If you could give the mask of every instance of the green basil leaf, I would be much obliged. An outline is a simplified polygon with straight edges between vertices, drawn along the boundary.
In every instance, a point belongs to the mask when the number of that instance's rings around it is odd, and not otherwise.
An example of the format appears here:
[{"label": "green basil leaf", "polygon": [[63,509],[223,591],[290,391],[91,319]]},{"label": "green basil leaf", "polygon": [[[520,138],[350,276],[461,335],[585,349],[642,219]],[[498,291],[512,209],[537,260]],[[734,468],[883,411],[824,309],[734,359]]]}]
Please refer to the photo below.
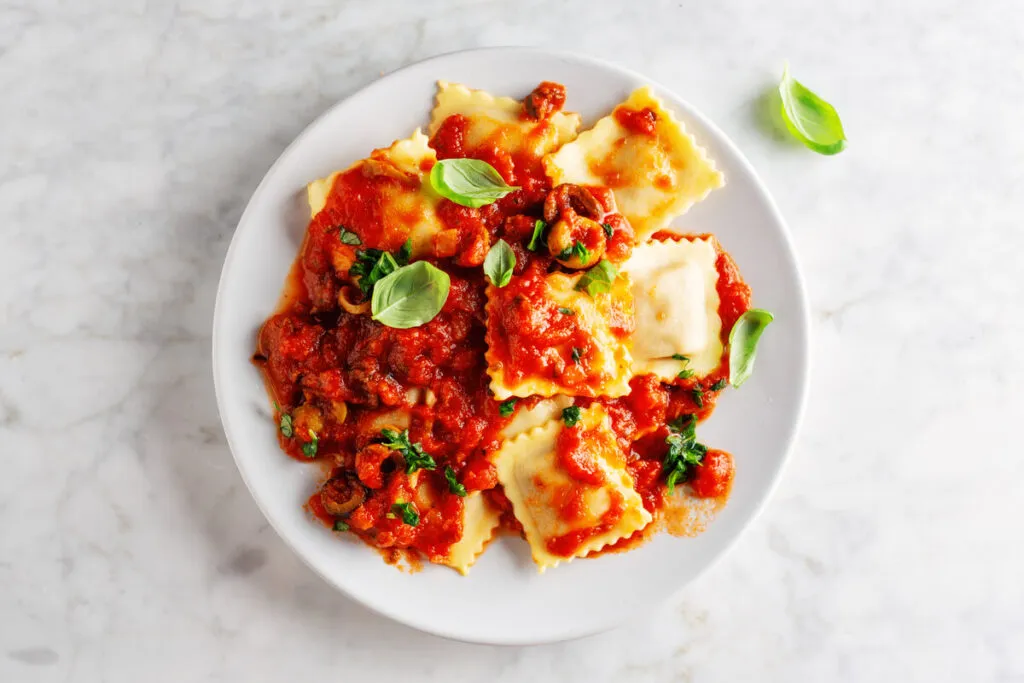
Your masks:
[{"label": "green basil leaf", "polygon": [[571,354],[572,359],[575,364],[579,364],[582,354],[582,350],[577,347],[573,347]]},{"label": "green basil leaf", "polygon": [[548,226],[545,221],[539,219],[535,222],[532,235],[527,245],[527,249],[535,252],[545,243],[544,236]]},{"label": "green basil leaf", "polygon": [[279,426],[281,434],[286,438],[292,438],[294,434],[294,428],[292,416],[284,412],[281,416]]},{"label": "green basil leaf", "polygon": [[494,286],[500,288],[505,286],[510,282],[516,263],[516,256],[511,247],[503,240],[499,239],[491,248],[486,256],[483,266],[484,272]]},{"label": "green basil leaf", "polygon": [[613,235],[614,231],[613,227],[608,223],[602,223],[601,225],[607,237],[611,237]]},{"label": "green basil leaf", "polygon": [[395,258],[399,265],[407,265],[411,259],[412,253],[412,239],[410,236],[399,250]]},{"label": "green basil leaf", "polygon": [[437,193],[455,203],[466,207],[477,208],[494,202],[519,188],[507,185],[496,169],[486,162],[475,159],[447,159],[436,162],[430,173],[430,184]]},{"label": "green basil leaf", "polygon": [[503,402],[499,406],[499,414],[503,417],[508,417],[512,416],[515,410],[515,406],[517,402],[517,398],[510,398]]},{"label": "green basil leaf", "polygon": [[333,528],[334,531],[342,532],[350,530],[350,525],[343,521],[339,520],[334,523]]},{"label": "green basil leaf", "polygon": [[704,391],[700,386],[696,386],[690,391],[692,399],[698,408],[704,408],[704,403],[703,399]]},{"label": "green basil leaf", "polygon": [[561,417],[566,427],[574,427],[578,422],[581,416],[581,409],[577,406],[568,406],[562,410]]},{"label": "green basil leaf", "polygon": [[432,320],[442,309],[447,299],[450,287],[450,278],[448,274],[425,261],[418,261],[412,264],[401,267],[377,282],[374,287],[371,305],[372,319],[390,327],[404,329],[420,326]]},{"label": "green basil leaf", "polygon": [[569,316],[575,315],[575,311],[573,309],[565,307],[559,307],[558,310],[561,314]]},{"label": "green basil leaf", "polygon": [[339,237],[342,244],[357,246],[363,243],[357,234],[347,229],[343,226],[339,226]]},{"label": "green basil leaf", "polygon": [[728,382],[723,378],[718,380],[710,386],[709,390],[717,392],[723,390],[727,386]]},{"label": "green basil leaf", "polygon": [[768,311],[760,309],[749,309],[737,321],[730,332],[729,339],[729,352],[730,382],[734,387],[738,387],[749,378],[753,371],[758,342],[764,330],[774,319],[773,315]]},{"label": "green basil leaf", "polygon": [[464,485],[458,482],[454,470],[449,466],[445,466],[444,475],[450,492],[460,497],[467,497],[467,491]]},{"label": "green basil leaf", "polygon": [[692,378],[695,374],[695,372],[689,369],[682,369],[677,375],[678,378],[683,380]]},{"label": "green basil leaf", "polygon": [[309,430],[310,441],[302,444],[301,449],[304,455],[308,458],[312,458],[316,457],[318,450],[319,439],[317,435],[313,430]]},{"label": "green basil leaf", "polygon": [[408,428],[400,433],[391,429],[381,429],[382,443],[390,449],[398,451],[402,456],[406,464],[406,473],[411,474],[420,469],[431,470],[436,469],[436,463],[432,456],[426,453],[420,442],[412,443],[409,437]]},{"label": "green basil leaf", "polygon": [[418,526],[420,518],[414,504],[407,502],[394,502],[391,507],[391,516],[400,514],[404,524],[414,527]]},{"label": "green basil leaf", "polygon": [[618,269],[612,263],[604,258],[593,267],[585,272],[583,276],[579,279],[575,287],[576,290],[585,291],[592,297],[599,293],[610,291],[612,284],[618,276]]},{"label": "green basil leaf", "polygon": [[790,132],[806,146],[816,152],[826,155],[834,155],[846,148],[846,138],[839,115],[833,106],[790,76],[787,64],[779,86],[783,117]]}]

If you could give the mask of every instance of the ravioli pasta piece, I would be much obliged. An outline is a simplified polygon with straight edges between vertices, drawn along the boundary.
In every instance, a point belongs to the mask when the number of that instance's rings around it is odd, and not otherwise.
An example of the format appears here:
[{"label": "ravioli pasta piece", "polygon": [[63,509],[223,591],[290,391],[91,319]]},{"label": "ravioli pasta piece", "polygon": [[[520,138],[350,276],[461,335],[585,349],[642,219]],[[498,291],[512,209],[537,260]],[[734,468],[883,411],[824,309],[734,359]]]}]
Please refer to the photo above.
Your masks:
[{"label": "ravioli pasta piece", "polygon": [[[497,475],[512,506],[515,517],[521,524],[533,558],[541,572],[562,562],[587,555],[632,534],[650,523],[652,518],[645,508],[626,469],[608,416],[599,404],[582,411],[574,429],[582,430],[586,464],[597,473],[601,483],[583,482],[571,476],[557,453],[560,433],[568,429],[561,420],[554,420],[505,442],[495,456]],[[560,552],[563,547],[569,548],[567,555]]]},{"label": "ravioli pasta piece", "polygon": [[449,230],[439,218],[435,209],[441,198],[430,188],[429,171],[437,160],[435,151],[429,147],[427,137],[418,128],[410,138],[394,142],[390,147],[374,150],[368,158],[357,161],[347,169],[310,183],[307,187],[307,196],[312,219],[330,203],[339,211],[338,221],[347,229],[360,237],[364,245],[389,250],[396,250],[408,239],[412,238],[412,252],[414,256],[434,255],[434,239],[442,233]]},{"label": "ravioli pasta piece", "polygon": [[559,395],[551,398],[543,399],[530,408],[520,408],[510,422],[501,430],[502,439],[510,439],[537,427],[541,426],[552,420],[559,418],[563,409],[574,403],[571,397]]},{"label": "ravioli pasta piece", "polygon": [[[606,186],[613,190],[620,210],[634,228],[638,241],[643,242],[659,230],[665,229],[674,218],[686,212],[690,206],[704,198],[710,191],[724,185],[724,179],[706,153],[649,87],[645,86],[636,90],[609,115],[599,120],[592,128],[544,159],[545,170],[554,185],[565,183]],[[621,110],[638,111],[650,109],[657,117],[653,135],[626,129],[614,115]]]},{"label": "ravioli pasta piece", "polygon": [[[674,379],[683,368],[694,372],[696,376],[706,375],[719,365],[723,351],[720,335],[722,324],[719,312],[717,252],[713,239],[652,241],[635,247],[630,258],[622,265],[622,270],[630,275],[635,304],[636,324],[632,345],[633,375],[654,374],[665,380]],[[673,354],[682,354],[690,360],[686,363],[672,358]]]},{"label": "ravioli pasta piece", "polygon": [[462,575],[466,575],[493,536],[500,523],[499,513],[493,508],[481,492],[473,492],[466,497],[463,518],[463,534],[461,539],[451,547],[442,563],[455,569]]},{"label": "ravioli pasta piece", "polygon": [[[632,327],[633,301],[628,277],[621,276],[613,283],[611,291],[591,296],[574,288],[583,274],[553,273],[542,275],[528,273],[512,279],[512,283],[501,289],[489,285],[487,289],[487,359],[492,392],[499,401],[512,397],[568,395],[573,396],[621,396],[628,393],[632,358],[628,346],[628,337]],[[571,326],[573,334],[567,337],[558,331]],[[571,310],[573,315],[563,315],[559,310]]]},{"label": "ravioli pasta piece", "polygon": [[561,111],[544,120],[539,121],[523,117],[524,108],[522,102],[508,97],[496,97],[482,90],[474,90],[460,84],[439,81],[436,101],[428,131],[431,138],[449,116],[460,114],[469,119],[465,142],[469,150],[490,144],[510,154],[525,153],[538,159],[575,138],[581,122],[580,114]]}]

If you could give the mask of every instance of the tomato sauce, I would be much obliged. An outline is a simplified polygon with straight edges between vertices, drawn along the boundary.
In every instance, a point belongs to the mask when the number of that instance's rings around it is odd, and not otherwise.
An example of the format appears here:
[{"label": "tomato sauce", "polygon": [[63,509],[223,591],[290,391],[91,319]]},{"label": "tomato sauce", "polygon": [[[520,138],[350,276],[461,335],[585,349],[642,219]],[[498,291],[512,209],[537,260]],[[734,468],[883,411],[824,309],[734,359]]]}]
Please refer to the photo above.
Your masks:
[{"label": "tomato sauce", "polygon": [[652,136],[656,134],[658,117],[656,112],[649,108],[645,108],[638,110],[621,106],[614,109],[614,118],[621,126],[631,133]]},{"label": "tomato sauce", "polygon": [[[362,295],[349,271],[366,249],[396,252],[406,242],[415,214],[385,210],[381,199],[416,190],[420,178],[381,165],[357,166],[336,176],[323,208],[310,223],[279,308],[261,327],[254,361],[262,371],[274,403],[281,447],[291,458],[323,465],[331,480],[355,481],[365,499],[342,517],[331,513],[341,501],[327,500],[327,487],[308,498],[307,510],[328,527],[341,518],[351,532],[394,559],[396,552],[411,552],[441,562],[461,535],[465,499],[448,487],[447,467],[468,492],[481,491],[501,514],[502,527],[521,533],[490,459],[511,416],[503,416],[489,389],[485,352],[502,364],[508,385],[528,376],[556,380],[571,393],[594,396],[596,383],[605,379],[591,366],[597,351],[575,316],[564,314],[543,292],[546,275],[560,268],[544,247],[532,252],[526,248],[551,187],[539,158],[522,151],[509,152],[507,135],[501,131],[470,146],[472,122],[459,114],[446,119],[429,142],[440,158],[477,158],[491,163],[516,190],[493,204],[473,210],[441,199],[436,212],[444,228],[420,257],[448,271],[452,286],[442,311],[427,324],[411,329],[390,328],[342,308],[337,298],[343,289],[356,298]],[[621,453],[646,508],[653,513],[663,505],[666,422],[686,414],[710,415],[718,390],[711,388],[728,373],[722,366],[706,379],[663,384],[650,377],[633,378],[629,395],[619,398],[578,398],[581,408],[599,402],[610,416],[616,444],[603,433],[578,427],[563,429],[557,443],[559,464],[579,486],[565,492],[558,509],[565,520],[581,520],[587,515],[584,491],[605,481],[596,459],[598,450]],[[729,256],[721,251],[718,261],[723,343],[738,316],[750,307],[750,293]],[[517,260],[513,282],[493,294],[489,332],[485,278],[480,265],[491,245],[500,238],[511,244]],[[629,222],[616,212],[609,188],[588,188],[605,210],[606,258],[618,263],[629,256],[635,237]],[[547,541],[548,551],[564,556],[615,526],[625,512],[622,496],[614,493],[598,524]],[[403,432],[434,459],[436,467],[408,474],[402,455],[382,448],[371,458],[368,447],[378,442],[384,426]],[[733,468],[728,454],[712,450],[689,484],[696,495],[721,496],[731,483]],[[549,135],[547,119],[564,106],[564,89],[548,82],[532,93],[524,118],[539,121],[535,135]],[[623,125],[639,131],[653,124],[645,112],[620,113],[615,114]],[[612,332],[623,338],[632,332],[632,319],[616,319]],[[419,515],[416,526],[406,523],[396,504]],[[343,243],[341,228],[358,234],[360,244]],[[701,389],[701,405],[696,404],[695,389]],[[521,398],[520,409],[535,401]]]}]

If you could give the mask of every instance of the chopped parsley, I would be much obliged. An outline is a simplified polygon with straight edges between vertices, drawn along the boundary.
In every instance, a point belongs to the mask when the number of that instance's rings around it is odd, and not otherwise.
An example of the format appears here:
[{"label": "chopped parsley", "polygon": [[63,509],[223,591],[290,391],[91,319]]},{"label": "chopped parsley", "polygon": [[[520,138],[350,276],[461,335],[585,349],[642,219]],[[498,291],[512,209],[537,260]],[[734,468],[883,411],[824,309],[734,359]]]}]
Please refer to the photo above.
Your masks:
[{"label": "chopped parsley", "polygon": [[445,466],[444,475],[448,485],[450,492],[460,497],[467,497],[467,491],[464,485],[458,482],[454,470],[449,466]]},{"label": "chopped parsley", "polygon": [[568,406],[562,410],[561,417],[566,427],[574,427],[578,422],[581,416],[581,409],[577,406]]},{"label": "chopped parsley", "polygon": [[318,450],[319,439],[316,433],[311,428],[309,434],[311,440],[301,445],[301,449],[304,455],[308,458],[312,458],[316,457]]},{"label": "chopped parsley", "polygon": [[350,530],[350,526],[345,522],[340,520],[336,520],[333,526],[333,530],[341,532]]},{"label": "chopped parsley", "polygon": [[573,362],[577,364],[580,362],[582,351],[579,347],[573,347],[571,355]]},{"label": "chopped parsley", "polygon": [[394,256],[389,252],[371,248],[356,251],[356,262],[350,267],[349,275],[354,278],[358,278],[358,284],[364,295],[369,296],[375,284],[381,279],[395,271],[400,267],[408,264],[411,253],[411,238],[401,248]]},{"label": "chopped parsley", "polygon": [[564,315],[571,316],[576,314],[575,310],[565,307],[559,307],[558,312]]},{"label": "chopped parsley", "polygon": [[611,237],[614,231],[613,227],[607,223],[602,223],[601,225],[607,237]]},{"label": "chopped parsley", "polygon": [[391,507],[391,512],[388,516],[392,518],[396,515],[400,515],[403,522],[407,525],[415,527],[419,525],[419,515],[413,504],[408,502],[396,501]]},{"label": "chopped parsley", "polygon": [[357,234],[349,230],[343,226],[339,226],[339,237],[342,244],[356,246],[361,245],[362,241]]},{"label": "chopped parsley", "polygon": [[699,386],[697,386],[690,390],[691,396],[694,402],[698,408],[704,408],[704,402],[703,398],[704,394],[704,390]]},{"label": "chopped parsley", "polygon": [[548,226],[546,222],[539,219],[535,222],[532,235],[527,245],[527,249],[533,251],[537,251],[540,246],[544,241],[543,238]]},{"label": "chopped parsley", "polygon": [[671,433],[665,439],[669,447],[663,461],[663,471],[666,475],[666,483],[669,493],[674,492],[675,485],[689,479],[694,469],[702,463],[708,448],[697,442],[695,435],[697,420],[696,415],[680,416],[668,424]]},{"label": "chopped parsley", "polygon": [[392,450],[399,451],[406,463],[406,473],[411,474],[420,469],[432,470],[436,469],[436,463],[432,457],[424,451],[420,443],[412,443],[409,438],[408,430],[404,430],[400,433],[391,429],[382,429],[381,434],[383,444]]},{"label": "chopped parsley", "polygon": [[280,419],[279,427],[281,434],[286,438],[292,438],[294,435],[294,425],[292,415],[283,412]]},{"label": "chopped parsley", "polygon": [[502,402],[499,406],[499,414],[503,417],[508,417],[512,416],[515,410],[515,406],[517,402],[517,398],[511,398]]},{"label": "chopped parsley", "polygon": [[722,378],[717,381],[709,387],[709,390],[717,392],[722,390],[726,387],[728,383],[726,379]]},{"label": "chopped parsley", "polygon": [[557,258],[560,260],[568,260],[576,257],[580,262],[585,263],[590,260],[590,252],[582,243],[577,241],[572,246],[567,248],[558,254]]}]

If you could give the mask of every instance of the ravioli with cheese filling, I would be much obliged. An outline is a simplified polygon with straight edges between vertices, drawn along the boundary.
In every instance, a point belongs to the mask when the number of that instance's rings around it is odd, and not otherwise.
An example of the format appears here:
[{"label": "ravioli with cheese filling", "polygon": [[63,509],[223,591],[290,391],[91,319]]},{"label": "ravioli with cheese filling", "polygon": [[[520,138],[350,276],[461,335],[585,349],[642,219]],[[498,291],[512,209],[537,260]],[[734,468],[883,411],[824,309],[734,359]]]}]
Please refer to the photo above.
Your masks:
[{"label": "ravioli with cheese filling", "polygon": [[555,186],[564,183],[605,186],[613,190],[619,208],[634,228],[638,241],[642,242],[659,230],[667,228],[670,222],[713,190],[724,185],[724,179],[706,153],[648,86],[636,90],[609,115],[599,120],[592,128],[544,159],[545,170]]},{"label": "ravioli with cheese filling", "polygon": [[[636,246],[630,258],[622,265],[622,270],[631,277],[637,325],[632,339],[633,374],[653,374],[670,382],[684,369],[693,372],[696,377],[704,376],[718,367],[724,350],[720,337],[722,325],[719,310],[717,251],[711,238],[653,241]],[[686,356],[686,361],[675,359],[673,355]]]},{"label": "ravioli with cheese filling", "polygon": [[[430,137],[434,136],[449,117],[457,115],[465,118],[462,136],[467,156],[498,155],[513,163],[516,156],[526,156],[537,160],[575,138],[581,122],[579,114],[559,110],[539,120],[526,116],[523,103],[509,97],[496,97],[485,91],[472,89],[460,84],[439,81],[436,100],[428,130]],[[504,159],[488,159],[501,171],[508,171],[511,163],[501,163]]]},{"label": "ravioli with cheese filling", "polygon": [[394,142],[390,147],[374,150],[368,158],[356,162],[347,169],[310,183],[307,187],[307,197],[314,222],[322,211],[328,210],[331,214],[323,217],[336,227],[342,227],[358,236],[362,247],[371,247],[394,252],[411,238],[413,256],[437,256],[434,240],[446,241],[441,235],[449,230],[437,215],[437,208],[440,198],[430,187],[429,172],[437,159],[435,151],[428,146],[428,139],[418,128],[410,138]]},{"label": "ravioli with cheese filling", "polygon": [[470,493],[464,500],[465,504],[462,520],[463,530],[461,539],[451,546],[443,563],[457,570],[460,574],[465,575],[492,538],[500,523],[500,515],[487,500],[480,491]]},{"label": "ravioli with cheese filling", "polygon": [[618,276],[610,291],[591,295],[575,288],[583,274],[546,273],[538,260],[503,288],[488,286],[486,353],[492,392],[499,401],[512,397],[567,395],[574,396],[620,396],[629,392],[629,370],[633,362],[627,343],[633,328],[633,299],[628,276]]},{"label": "ravioli with cheese filling", "polygon": [[551,421],[505,443],[494,457],[498,477],[512,506],[515,517],[521,524],[533,558],[541,572],[562,562],[587,555],[632,534],[650,523],[652,519],[625,468],[623,456],[604,408],[596,404],[581,412],[578,421],[573,427],[567,427],[562,420]]}]

